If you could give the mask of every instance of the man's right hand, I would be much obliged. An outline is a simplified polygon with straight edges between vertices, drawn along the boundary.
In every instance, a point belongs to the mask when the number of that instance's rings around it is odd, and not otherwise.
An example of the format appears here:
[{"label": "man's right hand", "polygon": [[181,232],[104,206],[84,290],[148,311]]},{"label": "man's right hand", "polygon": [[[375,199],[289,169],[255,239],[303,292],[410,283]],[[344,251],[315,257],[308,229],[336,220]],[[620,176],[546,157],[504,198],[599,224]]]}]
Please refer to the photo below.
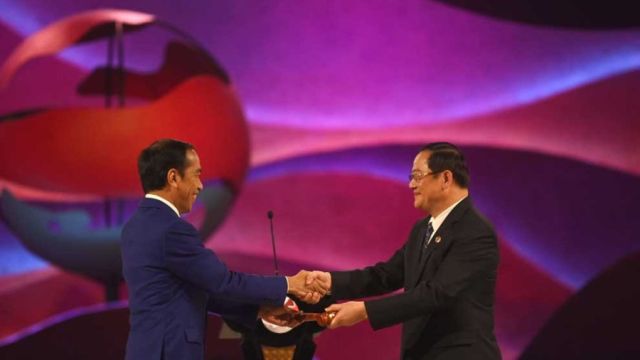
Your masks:
[{"label": "man's right hand", "polygon": [[299,273],[291,277],[287,277],[288,285],[289,287],[287,292],[294,295],[304,302],[315,304],[330,290],[330,281],[328,286],[326,282],[320,281],[314,281],[315,277],[309,281],[308,276],[313,273],[302,269]]},{"label": "man's right hand", "polygon": [[329,294],[331,289],[332,283],[331,275],[329,272],[315,271],[311,271],[306,278],[306,285],[310,285],[314,283],[318,284],[320,287],[328,289]]}]

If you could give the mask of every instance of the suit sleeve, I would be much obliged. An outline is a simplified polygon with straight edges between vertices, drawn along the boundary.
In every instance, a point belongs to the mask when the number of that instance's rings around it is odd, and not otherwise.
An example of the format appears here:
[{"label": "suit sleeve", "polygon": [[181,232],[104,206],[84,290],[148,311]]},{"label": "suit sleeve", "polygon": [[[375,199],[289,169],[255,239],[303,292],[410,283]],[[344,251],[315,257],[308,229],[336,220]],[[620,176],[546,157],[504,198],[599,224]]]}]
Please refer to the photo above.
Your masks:
[{"label": "suit sleeve", "polygon": [[406,244],[396,251],[388,261],[378,263],[373,266],[358,270],[331,273],[332,283],[332,294],[335,299],[351,299],[378,295],[394,291],[402,287],[404,279],[404,255]]},{"label": "suit sleeve", "polygon": [[446,307],[479,278],[495,276],[498,260],[498,253],[496,237],[493,231],[488,231],[479,236],[462,238],[452,244],[450,251],[443,260],[433,280],[420,282],[415,288],[405,292],[380,299],[366,301],[365,305],[371,326],[375,329],[383,328],[409,320],[419,316],[425,316],[442,307]]},{"label": "suit sleeve", "polygon": [[332,281],[332,292],[333,298],[337,300],[346,299],[352,299],[378,295],[388,293],[397,290],[403,286],[405,277],[404,270],[405,253],[408,245],[411,241],[419,232],[420,225],[424,221],[418,221],[414,226],[407,241],[403,246],[399,249],[385,262],[381,262],[364,269],[331,273]]},{"label": "suit sleeve", "polygon": [[166,235],[164,246],[165,262],[168,269],[181,279],[205,290],[213,296],[244,303],[282,305],[287,291],[287,285],[284,277],[252,275],[230,271],[226,266],[213,252],[202,245],[196,230],[192,225],[181,220],[173,224]]}]

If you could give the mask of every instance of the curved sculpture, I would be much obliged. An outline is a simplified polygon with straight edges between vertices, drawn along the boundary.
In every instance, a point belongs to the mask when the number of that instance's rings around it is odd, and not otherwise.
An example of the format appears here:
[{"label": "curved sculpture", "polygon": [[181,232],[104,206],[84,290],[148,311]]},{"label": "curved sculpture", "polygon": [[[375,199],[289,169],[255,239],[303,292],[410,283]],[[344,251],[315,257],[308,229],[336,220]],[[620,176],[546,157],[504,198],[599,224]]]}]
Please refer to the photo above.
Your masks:
[{"label": "curved sculpture", "polygon": [[[0,71],[0,89],[7,84],[18,69],[32,59],[56,53],[73,44],[104,38],[115,38],[118,43],[119,61],[116,69],[112,63],[112,52],[108,53],[108,65],[95,70],[78,86],[81,95],[103,95],[107,101],[106,107],[39,108],[35,110],[24,110],[0,117],[0,178],[16,184],[54,192],[117,199],[142,196],[136,163],[139,152],[155,140],[162,138],[174,138],[193,143],[203,159],[203,181],[214,184],[200,193],[200,202],[204,204],[198,214],[202,239],[206,240],[223,221],[244,179],[249,163],[249,135],[242,108],[225,71],[193,38],[168,24],[157,21],[154,15],[124,10],[94,10],[75,15],[52,24],[24,41],[7,60]],[[121,279],[120,236],[121,226],[111,227],[111,203],[105,203],[105,222],[108,228],[92,229],[89,212],[77,211],[58,213],[27,205],[5,191],[0,200],[5,222],[30,251],[58,266],[90,278],[105,285],[108,300],[115,300]],[[181,39],[169,43],[162,68],[154,73],[141,75],[125,68],[121,49],[123,33],[152,24],[166,28]],[[126,96],[150,100],[142,105],[123,107]],[[110,107],[110,98],[117,91],[121,107]],[[119,206],[118,219],[122,218],[123,206]],[[119,81],[117,89],[112,89],[114,80]]]},{"label": "curved sculpture", "polygon": [[30,251],[47,260],[67,270],[79,273],[92,279],[105,284],[118,283],[121,277],[121,265],[119,240],[121,227],[96,230],[90,228],[90,218],[88,214],[82,211],[73,211],[56,213],[32,206],[18,200],[9,192],[5,190],[2,194],[0,205],[5,222],[8,226]]},{"label": "curved sculpture", "polygon": [[119,23],[123,25],[123,31],[138,29],[155,21],[155,15],[126,10],[103,9],[85,12],[65,18],[48,26],[26,39],[10,56],[0,70],[0,89],[6,86],[17,70],[27,62],[41,56],[54,54],[73,44],[108,36],[114,33],[115,29],[114,23]]},{"label": "curved sculpture", "polygon": [[[0,196],[0,207],[5,223],[30,251],[42,258],[64,269],[80,274],[105,285],[108,299],[117,299],[117,287],[122,277],[122,270],[120,250],[120,234],[122,226],[99,229],[92,229],[90,215],[83,211],[53,212],[34,206],[29,205],[17,199],[5,189]],[[204,214],[199,229],[203,239],[207,239],[223,221],[233,201],[233,191],[224,184],[215,184],[206,188],[201,192],[199,200],[204,206]]]},{"label": "curved sculpture", "polygon": [[[168,24],[156,21],[154,15],[124,10],[93,10],[58,21],[26,39],[11,55],[0,70],[0,88],[7,83],[20,66],[35,58],[56,53],[73,44],[116,35],[154,23],[158,24],[181,36],[187,42],[169,45],[164,66],[154,75],[132,78],[132,73],[119,67],[120,75],[125,81],[135,79],[130,88],[147,88],[133,93],[140,96],[154,99],[163,96],[153,103],[133,108],[72,108],[41,110],[12,115],[0,123],[0,160],[4,165],[0,177],[19,184],[52,191],[87,194],[112,197],[138,195],[139,187],[135,167],[135,160],[140,150],[158,138],[171,137],[194,143],[205,160],[203,171],[205,179],[220,179],[231,184],[234,190],[238,190],[245,175],[249,160],[249,146],[248,131],[240,104],[223,69],[191,38]],[[101,90],[97,82],[108,79],[104,68],[95,71],[81,86],[81,92],[99,94],[111,93],[106,89]],[[29,154],[21,159],[10,154]]]},{"label": "curved sculpture", "polygon": [[[199,75],[208,74],[219,78],[228,84],[229,80],[225,71],[204,51],[197,47],[190,46],[182,42],[174,41],[168,44],[165,51],[164,63],[156,72],[149,74],[143,74],[131,71],[124,71],[124,96],[139,98],[147,100],[155,100],[165,95],[176,86],[191,77]],[[109,76],[110,69],[106,67],[100,67],[92,72],[83,82],[78,85],[78,93],[85,95],[106,95],[104,86]]]},{"label": "curved sculpture", "polygon": [[139,196],[141,192],[136,167],[136,160],[140,151],[156,139],[168,137],[180,139],[194,144],[203,159],[203,179],[221,179],[231,184],[234,190],[238,190],[244,178],[249,160],[249,142],[248,131],[241,107],[233,90],[217,78],[201,75],[187,80],[161,99],[148,105],[130,108],[71,108],[42,111],[14,121],[0,122],[0,177],[18,183],[33,187],[62,192],[92,194],[106,196]]}]

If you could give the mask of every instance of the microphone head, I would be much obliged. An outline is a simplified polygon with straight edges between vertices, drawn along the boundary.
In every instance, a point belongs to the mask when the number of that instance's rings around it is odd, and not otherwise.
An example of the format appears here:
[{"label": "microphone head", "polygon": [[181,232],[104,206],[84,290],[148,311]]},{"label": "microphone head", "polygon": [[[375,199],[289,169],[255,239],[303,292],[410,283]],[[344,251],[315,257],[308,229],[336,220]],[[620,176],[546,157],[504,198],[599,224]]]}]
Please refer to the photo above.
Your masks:
[{"label": "microphone head", "polygon": [[270,210],[267,212],[267,216],[269,219],[273,219],[274,214],[272,210]]}]

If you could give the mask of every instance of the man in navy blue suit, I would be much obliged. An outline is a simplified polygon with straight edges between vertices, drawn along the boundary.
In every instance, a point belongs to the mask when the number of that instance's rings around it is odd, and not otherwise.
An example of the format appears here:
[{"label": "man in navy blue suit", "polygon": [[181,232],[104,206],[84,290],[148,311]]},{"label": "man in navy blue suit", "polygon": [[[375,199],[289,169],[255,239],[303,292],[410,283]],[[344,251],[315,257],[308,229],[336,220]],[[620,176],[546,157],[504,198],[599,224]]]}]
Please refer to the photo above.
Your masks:
[{"label": "man in navy blue suit", "polygon": [[181,219],[180,215],[190,211],[198,194],[202,189],[200,161],[193,145],[175,140],[167,139],[154,142],[139,155],[138,168],[145,196],[136,212],[123,228],[122,235],[123,273],[129,288],[130,330],[127,346],[126,359],[203,359],[207,310],[250,325],[260,316],[267,317],[269,321],[278,323],[277,316],[282,314],[286,294],[291,293],[309,302],[317,302],[327,289],[305,285],[307,272],[303,271],[292,277],[252,275],[230,271],[211,250],[204,247],[196,229],[189,223]]}]

